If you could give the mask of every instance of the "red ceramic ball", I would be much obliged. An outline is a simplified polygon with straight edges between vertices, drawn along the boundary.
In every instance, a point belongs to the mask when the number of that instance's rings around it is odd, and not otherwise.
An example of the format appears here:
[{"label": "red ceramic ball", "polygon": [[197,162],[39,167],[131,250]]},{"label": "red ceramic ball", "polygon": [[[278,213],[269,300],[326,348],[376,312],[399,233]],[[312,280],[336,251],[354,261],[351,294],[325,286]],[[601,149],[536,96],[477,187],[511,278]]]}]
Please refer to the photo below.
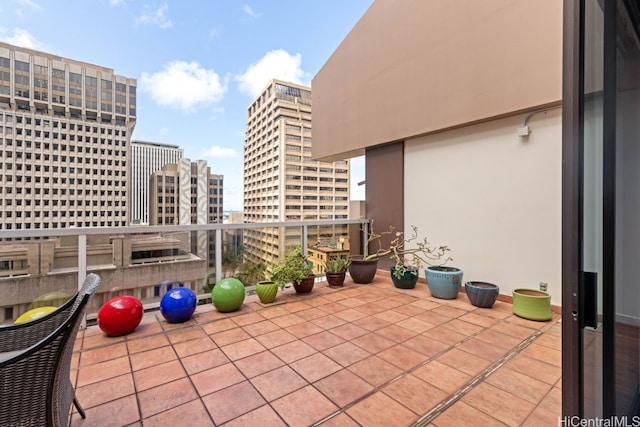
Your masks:
[{"label": "red ceramic ball", "polygon": [[141,322],[143,314],[143,307],[141,301],[135,297],[131,296],[117,296],[107,301],[99,310],[97,316],[98,327],[108,336],[118,336],[127,334],[134,331]]}]

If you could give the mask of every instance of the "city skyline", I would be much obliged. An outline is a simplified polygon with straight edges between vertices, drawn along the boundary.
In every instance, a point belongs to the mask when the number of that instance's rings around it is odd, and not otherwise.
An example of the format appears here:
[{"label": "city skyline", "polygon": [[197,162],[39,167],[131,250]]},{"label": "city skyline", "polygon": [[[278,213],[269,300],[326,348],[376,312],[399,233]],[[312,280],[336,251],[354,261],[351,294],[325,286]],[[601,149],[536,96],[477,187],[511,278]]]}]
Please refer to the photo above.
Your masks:
[{"label": "city skyline", "polygon": [[[115,73],[138,79],[138,121],[131,140],[144,140],[178,145],[185,150],[185,157],[208,160],[213,173],[225,175],[225,211],[242,210],[242,152],[248,105],[272,78],[307,85],[370,5],[372,0],[355,0],[346,4],[333,0],[302,5],[292,1],[279,1],[274,4],[212,2],[201,3],[167,1],[160,3],[146,3],[130,0],[109,0],[81,3],[62,3],[50,1],[10,0],[0,5],[0,41],[52,54],[113,68]],[[352,162],[352,199],[364,199],[363,188],[356,185],[365,178],[362,158]]]}]

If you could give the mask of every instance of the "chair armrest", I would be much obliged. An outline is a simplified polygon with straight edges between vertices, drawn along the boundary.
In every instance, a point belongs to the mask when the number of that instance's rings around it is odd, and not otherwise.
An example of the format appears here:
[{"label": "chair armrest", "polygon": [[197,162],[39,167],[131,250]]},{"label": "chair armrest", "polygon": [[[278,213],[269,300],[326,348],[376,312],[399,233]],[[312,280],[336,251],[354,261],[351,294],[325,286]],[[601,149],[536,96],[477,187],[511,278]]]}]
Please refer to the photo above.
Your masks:
[{"label": "chair armrest", "polygon": [[3,363],[8,361],[23,353],[26,349],[20,349],[20,350],[4,352],[0,353],[0,365],[4,364]]}]

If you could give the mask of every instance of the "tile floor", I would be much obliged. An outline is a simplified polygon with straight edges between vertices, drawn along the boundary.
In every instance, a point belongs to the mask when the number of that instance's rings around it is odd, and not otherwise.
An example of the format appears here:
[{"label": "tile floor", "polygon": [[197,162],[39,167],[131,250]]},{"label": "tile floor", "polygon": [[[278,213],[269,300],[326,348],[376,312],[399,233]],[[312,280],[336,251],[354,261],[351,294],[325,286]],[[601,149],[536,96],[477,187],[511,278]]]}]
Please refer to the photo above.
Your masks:
[{"label": "tile floor", "polygon": [[240,311],[222,314],[211,305],[198,306],[193,318],[184,324],[168,324],[159,312],[147,313],[135,332],[123,337],[105,337],[97,326],[90,326],[79,334],[72,364],[72,375],[78,398],[88,414],[85,421],[73,412],[71,426],[331,426],[548,426],[557,425],[561,407],[561,327],[556,314],[550,322],[534,322],[515,317],[510,304],[498,301],[491,310],[473,307],[462,292],[456,300],[433,299],[424,283],[409,291],[394,288],[388,276],[378,274],[372,285],[356,285],[348,279],[343,288],[331,288],[319,282],[310,295],[299,296],[285,290],[272,305],[263,305],[253,296],[247,298]]}]

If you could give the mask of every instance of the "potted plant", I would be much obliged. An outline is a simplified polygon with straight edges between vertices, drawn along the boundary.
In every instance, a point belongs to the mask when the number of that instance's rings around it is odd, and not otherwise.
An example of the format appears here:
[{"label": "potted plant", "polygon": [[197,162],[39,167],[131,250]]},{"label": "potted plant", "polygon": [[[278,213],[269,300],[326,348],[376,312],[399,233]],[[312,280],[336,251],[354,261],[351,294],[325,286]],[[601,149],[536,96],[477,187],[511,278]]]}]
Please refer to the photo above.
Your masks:
[{"label": "potted plant", "polygon": [[313,265],[308,259],[308,255],[303,254],[301,246],[297,246],[286,254],[285,258],[274,264],[271,275],[271,280],[276,282],[282,289],[288,283],[292,283],[297,293],[302,294],[309,293],[312,291],[315,281],[315,274],[313,274]]},{"label": "potted plant", "polygon": [[328,260],[324,262],[324,270],[326,275],[326,279],[330,287],[339,287],[343,286],[346,275],[346,272],[352,260],[342,257],[336,257]]}]

